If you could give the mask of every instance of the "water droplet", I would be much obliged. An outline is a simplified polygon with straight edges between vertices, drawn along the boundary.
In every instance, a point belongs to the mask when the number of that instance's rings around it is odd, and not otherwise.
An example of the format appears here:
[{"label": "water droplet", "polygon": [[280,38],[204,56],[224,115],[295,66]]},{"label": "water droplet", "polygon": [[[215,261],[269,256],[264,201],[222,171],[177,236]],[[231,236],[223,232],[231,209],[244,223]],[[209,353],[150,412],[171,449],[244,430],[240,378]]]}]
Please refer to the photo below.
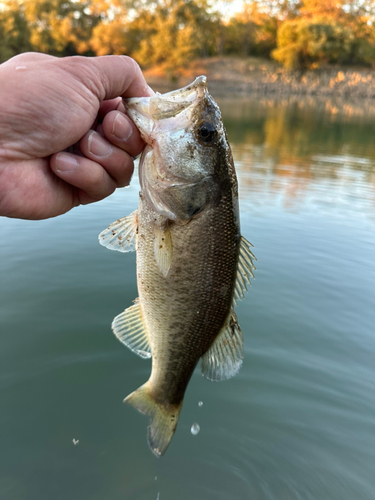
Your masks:
[{"label": "water droplet", "polygon": [[160,492],[158,492],[156,499],[157,500],[161,499],[160,498]]},{"label": "water droplet", "polygon": [[75,440],[77,439],[73,438],[72,441],[75,446],[79,444],[79,439]]},{"label": "water droplet", "polygon": [[198,404],[199,407],[202,407],[203,406],[203,402],[201,401],[199,401]]},{"label": "water droplet", "polygon": [[199,433],[200,429],[200,427],[198,423],[193,423],[193,424],[191,428],[191,432],[193,435],[197,435]]},{"label": "water droplet", "polygon": [[155,476],[155,482],[157,480],[157,476]]}]

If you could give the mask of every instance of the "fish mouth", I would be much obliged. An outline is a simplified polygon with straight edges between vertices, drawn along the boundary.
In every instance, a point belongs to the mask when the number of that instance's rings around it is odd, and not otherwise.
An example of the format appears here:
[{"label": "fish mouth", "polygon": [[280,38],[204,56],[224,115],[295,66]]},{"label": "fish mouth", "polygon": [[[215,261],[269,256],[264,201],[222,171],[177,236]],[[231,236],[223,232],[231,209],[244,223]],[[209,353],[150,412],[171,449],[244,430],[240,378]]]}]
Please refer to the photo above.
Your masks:
[{"label": "fish mouth", "polygon": [[148,97],[124,99],[124,104],[129,115],[133,119],[137,125],[146,120],[144,119],[161,120],[171,118],[176,116],[187,109],[193,104],[208,94],[207,83],[206,77],[202,75],[198,77],[190,84],[180,89],[163,94],[156,93],[154,96]]}]

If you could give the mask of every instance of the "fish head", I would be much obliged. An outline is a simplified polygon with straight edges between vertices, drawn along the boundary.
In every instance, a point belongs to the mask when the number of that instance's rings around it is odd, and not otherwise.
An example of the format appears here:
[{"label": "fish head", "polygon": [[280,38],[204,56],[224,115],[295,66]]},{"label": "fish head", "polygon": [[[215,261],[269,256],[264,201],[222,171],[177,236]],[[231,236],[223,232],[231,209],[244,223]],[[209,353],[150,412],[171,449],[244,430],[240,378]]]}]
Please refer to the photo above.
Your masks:
[{"label": "fish head", "polygon": [[139,174],[142,192],[155,211],[173,220],[180,219],[189,219],[218,197],[220,189],[220,182],[228,175],[227,160],[231,156],[219,108],[209,93],[206,84],[206,77],[200,76],[189,86],[164,94],[156,94],[150,97],[127,99],[125,102],[128,114],[135,123],[147,145],[144,150],[140,161]]}]

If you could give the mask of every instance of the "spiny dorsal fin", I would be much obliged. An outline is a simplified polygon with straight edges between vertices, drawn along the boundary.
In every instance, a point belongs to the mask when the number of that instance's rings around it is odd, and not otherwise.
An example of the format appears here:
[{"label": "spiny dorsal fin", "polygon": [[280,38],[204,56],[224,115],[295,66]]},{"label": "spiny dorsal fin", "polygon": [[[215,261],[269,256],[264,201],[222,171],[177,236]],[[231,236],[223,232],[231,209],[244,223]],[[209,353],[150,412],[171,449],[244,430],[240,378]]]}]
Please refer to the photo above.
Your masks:
[{"label": "spiny dorsal fin", "polygon": [[122,252],[128,252],[136,250],[136,240],[138,225],[137,210],[129,215],[118,220],[113,223],[105,230],[99,234],[99,243],[111,250],[116,250]]},{"label": "spiny dorsal fin", "polygon": [[251,286],[250,277],[254,278],[254,275],[252,271],[256,269],[253,262],[256,258],[250,249],[253,245],[249,242],[241,235],[240,249],[235,286],[233,301],[233,305],[236,306],[238,300],[242,300],[244,297],[244,292],[247,291],[247,283]]},{"label": "spiny dorsal fin", "polygon": [[154,255],[159,269],[163,276],[166,277],[170,268],[171,264],[173,251],[171,234],[168,225],[161,227],[154,223]]},{"label": "spiny dorsal fin", "polygon": [[208,379],[214,381],[219,381],[229,379],[237,374],[241,366],[244,355],[243,348],[243,335],[238,323],[237,317],[232,308],[224,326],[216,339],[210,348],[201,358],[201,371],[203,376]]},{"label": "spiny dorsal fin", "polygon": [[151,358],[151,349],[147,332],[144,325],[139,304],[136,299],[135,304],[127,309],[122,313],[115,317],[112,323],[112,329],[117,338],[131,350],[143,358]]}]

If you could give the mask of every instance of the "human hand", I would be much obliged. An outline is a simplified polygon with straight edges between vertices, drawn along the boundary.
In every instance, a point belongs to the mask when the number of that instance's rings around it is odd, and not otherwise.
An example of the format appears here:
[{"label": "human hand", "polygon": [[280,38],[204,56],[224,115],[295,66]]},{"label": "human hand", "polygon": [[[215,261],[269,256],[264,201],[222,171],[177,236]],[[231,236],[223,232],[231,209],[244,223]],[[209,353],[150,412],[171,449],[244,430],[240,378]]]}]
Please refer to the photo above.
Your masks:
[{"label": "human hand", "polygon": [[17,56],[0,65],[0,215],[28,219],[42,219],[60,215],[79,205],[95,202],[108,196],[118,187],[128,185],[134,168],[133,157],[139,154],[144,146],[138,130],[126,114],[120,97],[147,96],[152,94],[138,65],[127,56],[77,57],[58,58],[38,53],[26,53]]}]

